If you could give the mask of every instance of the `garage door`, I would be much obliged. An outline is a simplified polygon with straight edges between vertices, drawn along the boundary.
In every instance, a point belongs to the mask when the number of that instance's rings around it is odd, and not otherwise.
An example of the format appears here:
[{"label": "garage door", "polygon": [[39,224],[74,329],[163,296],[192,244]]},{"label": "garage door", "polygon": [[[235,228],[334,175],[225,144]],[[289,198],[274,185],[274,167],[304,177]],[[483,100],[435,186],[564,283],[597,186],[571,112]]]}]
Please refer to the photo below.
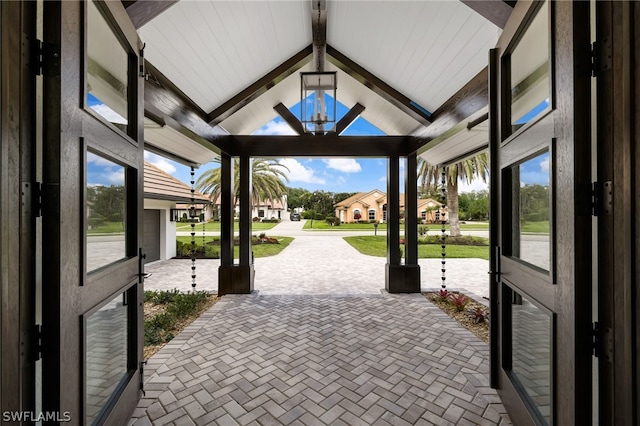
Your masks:
[{"label": "garage door", "polygon": [[160,259],[160,210],[144,210],[144,228],[143,247],[143,251],[146,255],[145,263],[151,262]]}]

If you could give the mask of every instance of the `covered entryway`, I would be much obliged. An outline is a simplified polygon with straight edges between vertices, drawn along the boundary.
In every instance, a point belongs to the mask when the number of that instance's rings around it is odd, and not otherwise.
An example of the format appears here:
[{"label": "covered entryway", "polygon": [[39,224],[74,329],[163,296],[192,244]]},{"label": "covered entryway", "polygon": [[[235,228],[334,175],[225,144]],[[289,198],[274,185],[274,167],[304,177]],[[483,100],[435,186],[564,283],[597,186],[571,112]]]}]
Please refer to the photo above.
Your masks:
[{"label": "covered entryway", "polygon": [[[512,419],[519,424],[589,423],[596,415],[603,424],[637,424],[638,371],[637,204],[637,19],[639,11],[636,2],[529,2],[476,1],[360,2],[238,2],[58,1],[0,3],[2,161],[0,165],[1,320],[1,411],[69,413],[74,424],[125,424],[142,394],[143,196],[143,152],[145,145],[194,166],[203,150],[218,155],[222,165],[222,263],[219,273],[223,314],[241,313],[232,324],[219,317],[216,324],[253,337],[251,327],[269,324],[274,348],[311,348],[306,358],[274,360],[265,342],[257,361],[246,351],[253,342],[225,349],[232,376],[199,377],[184,384],[208,383],[202,398],[223,396],[232,380],[241,389],[230,398],[260,397],[269,363],[281,363],[293,380],[273,383],[278,392],[297,393],[323,380],[342,396],[329,409],[352,411],[354,385],[370,365],[351,364],[349,374],[327,370],[341,361],[332,357],[326,368],[320,355],[327,345],[338,353],[354,339],[344,354],[375,358],[388,349],[389,392],[379,418],[407,415],[395,407],[429,401],[428,390],[411,392],[412,382],[438,369],[430,355],[449,367],[438,373],[448,378],[437,398],[473,397],[456,392],[456,356],[440,356],[445,345],[406,325],[415,323],[413,312],[427,315],[429,310],[397,292],[416,292],[420,274],[415,248],[415,222],[407,223],[407,257],[403,264],[398,248],[400,159],[407,159],[405,182],[414,182],[417,155],[444,165],[470,152],[471,144],[464,136],[451,143],[453,133],[473,130],[487,118],[492,151],[492,268],[493,334],[491,385],[498,388]],[[251,156],[302,156],[388,157],[387,180],[389,233],[383,302],[334,303],[361,316],[344,315],[352,328],[372,310],[380,310],[386,318],[370,321],[355,335],[337,318],[333,335],[309,337],[332,305],[313,298],[298,306],[296,298],[263,301],[251,294],[255,267],[251,256],[250,177]],[[531,160],[547,172],[549,197],[549,251],[533,250],[519,225],[525,214],[518,200]],[[234,260],[231,169],[235,156],[240,160],[240,257]],[[313,97],[301,97],[301,71],[337,75],[338,91],[324,97],[333,86],[317,83]],[[360,114],[387,134],[381,137],[341,136],[341,132]],[[277,114],[295,131],[291,136],[258,136],[251,133]],[[350,110],[330,125],[324,106],[333,96]],[[292,327],[301,318],[305,334],[278,335],[278,322]],[[207,369],[195,350],[176,355],[177,364],[194,362]],[[292,104],[314,100],[314,115],[292,113]],[[523,350],[531,335],[539,339],[541,349],[531,360]],[[404,354],[417,349],[420,367],[391,349],[396,344]],[[325,368],[308,370],[315,376],[298,380],[306,362],[314,362]],[[211,326],[212,352],[226,346]],[[239,417],[246,415],[230,400],[225,413]],[[363,335],[380,337],[381,346],[370,348]],[[407,185],[405,192],[415,202],[415,185]],[[164,133],[149,141],[144,134],[156,131]],[[537,41],[547,52],[541,64]],[[597,97],[590,96],[594,74]],[[188,380],[190,371],[175,371]],[[405,334],[391,341],[395,330]]]}]

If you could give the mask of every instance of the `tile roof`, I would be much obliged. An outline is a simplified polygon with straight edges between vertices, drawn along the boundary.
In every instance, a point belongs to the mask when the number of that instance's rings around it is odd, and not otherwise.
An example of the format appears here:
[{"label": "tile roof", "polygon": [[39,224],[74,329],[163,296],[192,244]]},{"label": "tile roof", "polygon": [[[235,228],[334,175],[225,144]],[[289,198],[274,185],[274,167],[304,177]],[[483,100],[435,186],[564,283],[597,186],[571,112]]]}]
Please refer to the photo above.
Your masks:
[{"label": "tile roof", "polygon": [[[149,199],[153,199],[174,201],[184,203],[191,203],[191,188],[186,184],[151,164],[145,161],[144,166],[144,198]],[[195,201],[199,203],[210,203],[209,198],[202,194],[196,191],[194,195]]]}]

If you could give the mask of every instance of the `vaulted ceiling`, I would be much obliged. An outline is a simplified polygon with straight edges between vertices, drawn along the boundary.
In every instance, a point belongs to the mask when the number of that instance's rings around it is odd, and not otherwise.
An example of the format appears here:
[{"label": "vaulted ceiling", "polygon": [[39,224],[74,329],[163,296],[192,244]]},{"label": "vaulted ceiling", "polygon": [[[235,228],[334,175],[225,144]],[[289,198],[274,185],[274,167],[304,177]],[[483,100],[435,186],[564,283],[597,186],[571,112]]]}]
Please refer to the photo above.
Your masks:
[{"label": "vaulted ceiling", "polygon": [[[221,135],[249,135],[278,115],[274,108],[280,103],[289,108],[300,101],[300,71],[314,70],[312,47],[315,13],[309,0],[259,1],[183,0],[177,2],[148,1],[124,2],[144,44],[150,78],[146,98],[147,116],[163,124],[169,124],[184,136],[212,140]],[[389,135],[410,135],[423,138],[425,143],[437,138],[466,119],[473,119],[486,112],[486,68],[489,48],[494,47],[511,7],[500,0],[474,1],[330,1],[326,3],[326,70],[338,72],[337,100],[349,108],[357,104],[365,106],[360,115]],[[460,93],[466,94],[466,99],[460,100]]]}]

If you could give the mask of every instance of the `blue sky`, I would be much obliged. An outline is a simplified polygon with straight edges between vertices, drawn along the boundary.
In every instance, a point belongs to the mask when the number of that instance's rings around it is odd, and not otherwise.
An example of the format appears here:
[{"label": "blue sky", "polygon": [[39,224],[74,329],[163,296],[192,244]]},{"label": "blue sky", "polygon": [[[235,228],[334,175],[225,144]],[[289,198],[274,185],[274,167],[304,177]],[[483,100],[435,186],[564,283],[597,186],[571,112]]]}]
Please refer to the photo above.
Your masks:
[{"label": "blue sky", "polygon": [[547,151],[540,155],[520,164],[520,176],[521,186],[533,184],[536,184],[544,186],[548,186],[550,181],[549,166],[549,152]]}]

